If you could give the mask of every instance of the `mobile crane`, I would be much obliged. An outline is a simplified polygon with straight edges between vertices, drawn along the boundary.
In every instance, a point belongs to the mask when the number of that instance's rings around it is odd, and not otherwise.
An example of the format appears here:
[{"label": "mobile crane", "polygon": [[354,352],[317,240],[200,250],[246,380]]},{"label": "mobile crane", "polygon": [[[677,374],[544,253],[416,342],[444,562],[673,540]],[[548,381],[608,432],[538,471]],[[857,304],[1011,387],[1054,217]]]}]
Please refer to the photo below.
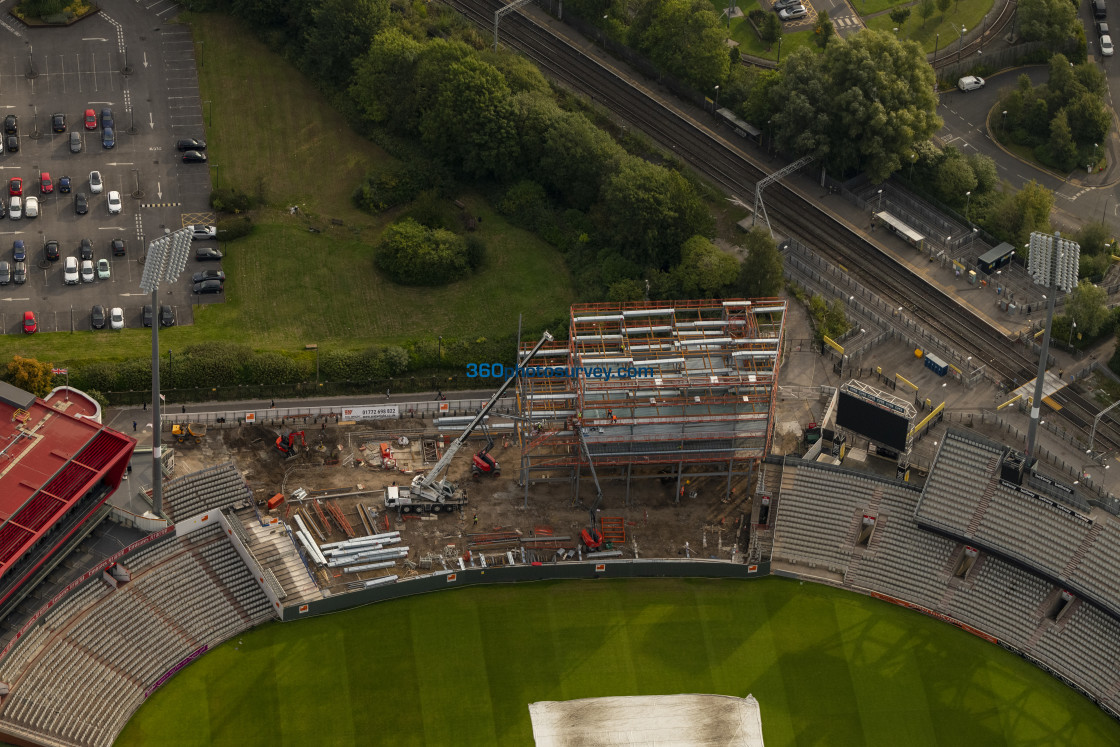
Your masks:
[{"label": "mobile crane", "polygon": [[447,480],[444,475],[452,460],[474,431],[485,419],[492,408],[544,345],[555,338],[546,330],[538,342],[518,364],[513,373],[492,396],[466,427],[460,436],[448,446],[443,455],[430,471],[414,478],[410,486],[391,486],[386,488],[385,504],[388,509],[396,509],[401,513],[436,513],[455,510],[467,504],[466,492]]}]

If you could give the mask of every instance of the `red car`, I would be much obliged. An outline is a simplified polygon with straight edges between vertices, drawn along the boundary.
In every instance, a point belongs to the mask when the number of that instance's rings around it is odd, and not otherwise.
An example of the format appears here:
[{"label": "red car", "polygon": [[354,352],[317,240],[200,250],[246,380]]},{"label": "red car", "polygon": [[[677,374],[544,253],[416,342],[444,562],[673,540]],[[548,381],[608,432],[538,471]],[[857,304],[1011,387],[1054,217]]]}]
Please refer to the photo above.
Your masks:
[{"label": "red car", "polygon": [[12,196],[20,196],[23,194],[22,183],[22,178],[18,177],[14,177],[10,179],[9,190],[9,194]]},{"label": "red car", "polygon": [[23,332],[26,334],[34,334],[37,330],[37,321],[33,311],[25,311],[23,321]]},{"label": "red car", "polygon": [[84,115],[84,125],[86,130],[96,130],[98,125],[97,120],[97,115],[93,109],[86,109]]},{"label": "red car", "polygon": [[53,182],[50,176],[49,172],[41,172],[40,177],[40,190],[41,194],[48,194],[53,192],[54,190]]}]

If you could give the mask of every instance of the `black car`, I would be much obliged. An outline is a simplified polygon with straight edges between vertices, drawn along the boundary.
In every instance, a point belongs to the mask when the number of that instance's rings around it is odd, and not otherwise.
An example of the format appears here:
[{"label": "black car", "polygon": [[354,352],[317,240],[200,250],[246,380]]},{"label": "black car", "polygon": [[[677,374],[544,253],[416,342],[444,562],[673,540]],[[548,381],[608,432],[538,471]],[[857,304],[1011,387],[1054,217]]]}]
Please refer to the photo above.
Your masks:
[{"label": "black car", "polygon": [[92,307],[91,316],[91,324],[94,329],[100,329],[104,328],[106,321],[106,313],[104,307],[101,305],[96,305]]},{"label": "black car", "polygon": [[201,294],[218,293],[222,292],[224,283],[216,279],[211,279],[200,282],[194,283],[192,290],[195,294]]},{"label": "black car", "polygon": [[222,252],[217,249],[208,247],[201,247],[196,249],[196,260],[200,261],[219,260],[223,258]]},{"label": "black car", "polygon": [[74,201],[76,215],[85,215],[88,211],[88,198],[86,194],[80,192],[75,194]]},{"label": "black car", "polygon": [[126,254],[126,246],[124,240],[120,238],[111,239],[111,252],[113,256],[122,256]]},{"label": "black car", "polygon": [[21,261],[18,261],[14,264],[12,277],[15,284],[25,284],[27,277],[27,267],[25,262]]},{"label": "black car", "polygon": [[60,257],[60,248],[58,240],[48,240],[45,246],[45,252],[47,260],[52,261],[57,261]]},{"label": "black car", "polygon": [[113,126],[113,114],[111,108],[103,108],[101,111],[100,122],[102,129],[111,129]]},{"label": "black car", "polygon": [[1109,28],[1107,22],[1101,21],[1095,22],[1095,26],[1098,36],[1103,36],[1110,35]]},{"label": "black car", "polygon": [[183,163],[203,163],[207,161],[207,156],[203,153],[196,150],[190,150],[183,153],[182,157]]},{"label": "black car", "polygon": [[115,137],[113,129],[111,127],[107,127],[102,132],[102,144],[104,149],[112,149],[115,145]]},{"label": "black car", "polygon": [[153,319],[153,309],[151,305],[144,305],[142,309],[142,323],[144,327],[151,327]]},{"label": "black car", "polygon": [[66,115],[63,113],[57,113],[52,116],[52,132],[59,133],[65,132],[67,128],[66,119]]},{"label": "black car", "polygon": [[6,142],[6,148],[11,153],[18,152],[20,148],[20,141],[19,136],[15,134],[7,135]]},{"label": "black car", "polygon": [[79,251],[80,251],[80,259],[84,261],[88,260],[92,261],[93,255],[92,242],[88,239],[81,239]]},{"label": "black car", "polygon": [[161,305],[159,317],[160,325],[166,327],[175,326],[176,322],[176,315],[173,307],[169,305]]},{"label": "black car", "polygon": [[4,118],[4,134],[18,134],[18,115],[10,114]]},{"label": "black car", "polygon": [[71,193],[71,178],[67,176],[63,176],[59,178],[57,187],[60,193]]},{"label": "black car", "polygon": [[216,280],[224,282],[226,278],[223,270],[207,270],[193,274],[192,283],[201,283],[210,280]]},{"label": "black car", "polygon": [[177,141],[177,149],[180,151],[202,151],[206,149],[206,141],[198,139],[188,138],[186,139],[181,139]]}]

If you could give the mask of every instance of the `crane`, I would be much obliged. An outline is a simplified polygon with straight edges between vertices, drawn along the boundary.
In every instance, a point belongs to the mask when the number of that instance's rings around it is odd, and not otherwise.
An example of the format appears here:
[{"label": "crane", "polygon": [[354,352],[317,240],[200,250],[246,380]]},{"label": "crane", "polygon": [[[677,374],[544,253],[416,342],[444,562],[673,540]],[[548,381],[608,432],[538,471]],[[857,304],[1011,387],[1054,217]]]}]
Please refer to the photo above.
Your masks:
[{"label": "crane", "polygon": [[410,486],[391,486],[386,489],[386,508],[396,508],[403,513],[420,513],[448,511],[466,504],[466,495],[457,485],[448,481],[445,474],[452,460],[474,431],[485,419],[492,408],[544,345],[555,338],[546,330],[536,344],[516,367],[513,373],[490,398],[465,428],[461,435],[452,442],[431,470],[414,478]]},{"label": "crane", "polygon": [[596,489],[596,498],[589,511],[590,517],[589,526],[581,531],[581,540],[590,552],[602,549],[604,541],[601,532],[596,529],[597,519],[596,514],[602,502],[603,496],[594,466],[590,451],[581,426],[577,426],[577,431],[581,445],[587,458],[591,473]]}]

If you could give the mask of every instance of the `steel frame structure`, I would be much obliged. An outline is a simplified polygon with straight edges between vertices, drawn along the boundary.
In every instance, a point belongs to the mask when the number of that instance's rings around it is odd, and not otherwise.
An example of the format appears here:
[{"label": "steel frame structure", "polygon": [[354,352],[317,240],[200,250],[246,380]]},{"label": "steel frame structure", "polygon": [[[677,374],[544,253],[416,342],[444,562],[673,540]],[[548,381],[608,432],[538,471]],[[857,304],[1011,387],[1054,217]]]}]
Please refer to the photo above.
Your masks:
[{"label": "steel frame structure", "polygon": [[[517,432],[521,455],[520,481],[527,495],[530,483],[570,482],[577,502],[580,478],[594,468],[600,479],[625,478],[627,505],[630,501],[630,480],[644,478],[676,479],[679,491],[681,476],[726,476],[729,494],[733,475],[746,475],[770,450],[773,426],[772,415],[782,352],[786,301],[782,299],[687,300],[683,301],[581,304],[571,307],[568,340],[545,345],[517,384]],[[528,354],[529,346],[521,346],[519,360]]]}]

